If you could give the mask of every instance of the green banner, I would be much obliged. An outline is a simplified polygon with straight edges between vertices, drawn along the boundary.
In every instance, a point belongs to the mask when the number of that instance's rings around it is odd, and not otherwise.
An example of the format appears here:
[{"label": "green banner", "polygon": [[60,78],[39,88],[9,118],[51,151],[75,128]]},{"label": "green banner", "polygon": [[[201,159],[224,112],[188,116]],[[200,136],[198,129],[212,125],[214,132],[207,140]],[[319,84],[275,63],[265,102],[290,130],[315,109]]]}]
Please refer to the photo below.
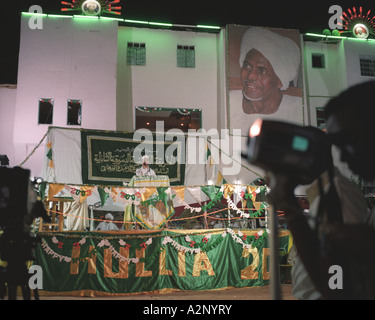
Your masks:
[{"label": "green banner", "polygon": [[[46,233],[41,235],[42,241],[36,248],[36,264],[41,266],[43,271],[43,291],[55,293],[66,293],[84,295],[98,295],[121,294],[161,291],[165,289],[194,290],[205,290],[232,287],[268,286],[270,277],[268,234],[262,230],[250,230],[236,231],[232,229],[214,229],[212,230],[191,230],[179,233],[168,230],[138,234],[122,232],[113,233],[93,232]],[[291,246],[289,231],[280,231],[280,259],[285,258]]]},{"label": "green banner", "polygon": [[[150,133],[149,140],[144,141],[134,140],[134,133],[111,132],[91,130],[81,130],[81,136],[82,176],[83,184],[98,184],[121,185],[125,182],[130,182],[131,178],[136,175],[136,170],[142,166],[134,161],[134,150],[140,145],[146,149],[151,150],[152,156],[152,162],[150,166],[154,171],[156,175],[164,175],[169,177],[170,185],[183,185],[185,173],[185,137],[182,141],[163,141],[164,134],[159,134],[158,138],[155,134]],[[167,157],[166,149],[172,148],[173,155],[178,161],[173,164]]]}]

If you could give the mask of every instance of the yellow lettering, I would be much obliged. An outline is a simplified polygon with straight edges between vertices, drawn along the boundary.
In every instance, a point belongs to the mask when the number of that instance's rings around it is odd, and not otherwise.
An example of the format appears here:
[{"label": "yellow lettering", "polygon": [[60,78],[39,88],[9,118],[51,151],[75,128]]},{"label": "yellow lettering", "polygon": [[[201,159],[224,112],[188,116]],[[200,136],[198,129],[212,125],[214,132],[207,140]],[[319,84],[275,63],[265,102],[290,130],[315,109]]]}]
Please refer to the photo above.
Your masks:
[{"label": "yellow lettering", "polygon": [[253,258],[253,260],[251,264],[247,267],[245,269],[241,270],[241,279],[258,279],[258,273],[259,272],[255,271],[259,264],[259,255],[258,250],[257,248],[253,248],[249,249],[248,248],[244,248],[242,255],[243,259],[249,257],[249,254],[252,254]]},{"label": "yellow lettering", "polygon": [[[112,252],[108,249],[104,249],[104,277],[114,278],[118,278],[123,279],[128,278],[128,262],[127,260],[121,261],[121,259],[119,259],[119,272],[115,273],[112,269],[112,265],[113,257]],[[123,257],[128,258],[129,258],[129,249],[122,247],[121,246],[119,254],[123,256]]]},{"label": "yellow lettering", "polygon": [[167,275],[171,276],[173,274],[172,271],[173,270],[167,270],[166,267],[166,248],[160,253],[159,260],[159,275]]},{"label": "yellow lettering", "polygon": [[[75,275],[79,273],[79,266],[80,260],[83,260],[88,261],[88,273],[93,274],[97,273],[96,272],[96,254],[91,254],[90,257],[87,257],[80,259],[80,252],[81,254],[80,246],[74,246],[73,248],[71,257],[72,259],[70,266],[70,273],[71,275]],[[94,246],[90,246],[89,249],[89,253],[91,253],[94,248]]]},{"label": "yellow lettering", "polygon": [[268,260],[267,258],[270,254],[270,249],[268,248],[263,248],[262,266],[262,272],[263,280],[266,280],[270,279],[270,272],[266,270],[268,270]]},{"label": "yellow lettering", "polygon": [[[137,262],[136,265],[136,277],[151,277],[152,275],[152,271],[146,271],[144,262]],[[145,258],[145,250],[143,249],[139,250],[136,250],[136,257],[139,259]]]},{"label": "yellow lettering", "polygon": [[195,257],[193,269],[193,276],[198,277],[200,276],[200,272],[204,270],[206,270],[210,276],[214,276],[215,274],[211,264],[206,253],[204,252],[200,252],[195,255]]},{"label": "yellow lettering", "polygon": [[77,262],[72,262],[74,261],[73,259],[81,257],[80,256],[80,247],[73,247],[71,259],[72,258],[72,260],[70,266],[70,274],[73,275],[78,274],[79,270],[79,263],[78,259]]},{"label": "yellow lettering", "polygon": [[91,274],[96,274],[96,254],[92,254],[91,252],[93,251],[95,247],[90,245],[89,249],[89,253],[91,253],[90,257],[91,257],[88,262],[88,273]]},{"label": "yellow lettering", "polygon": [[185,277],[186,275],[185,255],[185,252],[181,251],[179,251],[178,254],[178,276],[181,277]]}]

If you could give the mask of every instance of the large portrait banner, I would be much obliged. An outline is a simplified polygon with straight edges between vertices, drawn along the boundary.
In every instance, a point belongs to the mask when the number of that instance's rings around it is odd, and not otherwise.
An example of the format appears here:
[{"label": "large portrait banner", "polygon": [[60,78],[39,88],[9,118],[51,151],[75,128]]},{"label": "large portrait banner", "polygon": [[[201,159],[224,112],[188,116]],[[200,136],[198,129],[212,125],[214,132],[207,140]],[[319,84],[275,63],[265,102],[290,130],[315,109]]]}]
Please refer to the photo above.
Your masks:
[{"label": "large portrait banner", "polygon": [[227,29],[228,100],[227,115],[228,127],[233,134],[233,129],[241,129],[241,135],[246,137],[251,124],[258,118],[291,122],[304,125],[303,82],[301,56],[300,34],[298,30],[290,29],[283,29],[229,25]]}]

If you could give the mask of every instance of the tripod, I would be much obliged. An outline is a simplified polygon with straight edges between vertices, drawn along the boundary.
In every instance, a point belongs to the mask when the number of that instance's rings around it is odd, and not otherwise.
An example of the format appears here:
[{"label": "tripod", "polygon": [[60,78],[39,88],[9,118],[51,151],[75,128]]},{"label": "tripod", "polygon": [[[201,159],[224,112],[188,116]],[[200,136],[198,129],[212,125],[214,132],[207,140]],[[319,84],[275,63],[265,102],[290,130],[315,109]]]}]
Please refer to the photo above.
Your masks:
[{"label": "tripod", "polygon": [[270,247],[271,253],[270,260],[271,282],[271,296],[272,300],[281,300],[282,298],[280,279],[280,273],[279,256],[278,252],[279,248],[279,237],[277,211],[284,198],[290,198],[294,197],[294,190],[297,185],[296,180],[285,174],[274,173],[267,170],[266,175],[269,180],[269,184],[271,189],[269,196],[272,199],[270,225],[271,236],[270,241]]},{"label": "tripod", "polygon": [[[5,299],[8,290],[8,300],[17,300],[17,289],[20,288],[22,293],[23,300],[31,300],[31,290],[29,286],[30,275],[26,266],[26,263],[21,261],[12,261],[7,263],[9,264],[1,271],[0,282],[0,299],[3,300]],[[39,301],[39,294],[38,289],[33,289],[34,299]]]},{"label": "tripod", "polygon": [[[17,288],[21,287],[22,295],[24,300],[31,300],[31,291],[29,285],[31,275],[28,273],[27,262],[33,260],[32,252],[38,239],[32,237],[26,232],[21,231],[17,228],[6,228],[0,239],[0,249],[1,259],[7,263],[7,266],[1,268],[0,277],[0,299],[5,299],[7,288],[8,290],[8,300],[17,300]],[[39,300],[39,294],[36,288],[34,291],[35,300]]]}]

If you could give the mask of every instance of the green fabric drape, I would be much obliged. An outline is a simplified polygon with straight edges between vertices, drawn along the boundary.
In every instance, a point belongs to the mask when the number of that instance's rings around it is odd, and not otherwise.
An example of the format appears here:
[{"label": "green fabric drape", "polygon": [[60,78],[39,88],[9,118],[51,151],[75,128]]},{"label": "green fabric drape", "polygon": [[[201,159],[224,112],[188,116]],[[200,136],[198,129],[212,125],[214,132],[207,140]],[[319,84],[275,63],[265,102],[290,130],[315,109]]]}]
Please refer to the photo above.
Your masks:
[{"label": "green fabric drape", "polygon": [[[237,241],[224,229],[199,231],[195,230],[184,233],[178,233],[166,230],[139,234],[106,233],[100,232],[43,234],[41,243],[36,247],[36,259],[35,264],[41,265],[43,272],[43,290],[50,292],[62,292],[93,291],[105,294],[124,294],[155,291],[164,289],[201,290],[218,289],[228,287],[240,287],[263,286],[269,284],[269,261],[268,236],[262,235],[257,235],[255,231],[249,230],[240,235],[236,235]],[[285,231],[280,234],[280,252],[288,252],[290,246],[289,241],[289,232]],[[182,252],[181,247],[191,249],[201,249],[200,253],[192,252]],[[252,249],[243,248],[243,244],[252,244]]]}]

